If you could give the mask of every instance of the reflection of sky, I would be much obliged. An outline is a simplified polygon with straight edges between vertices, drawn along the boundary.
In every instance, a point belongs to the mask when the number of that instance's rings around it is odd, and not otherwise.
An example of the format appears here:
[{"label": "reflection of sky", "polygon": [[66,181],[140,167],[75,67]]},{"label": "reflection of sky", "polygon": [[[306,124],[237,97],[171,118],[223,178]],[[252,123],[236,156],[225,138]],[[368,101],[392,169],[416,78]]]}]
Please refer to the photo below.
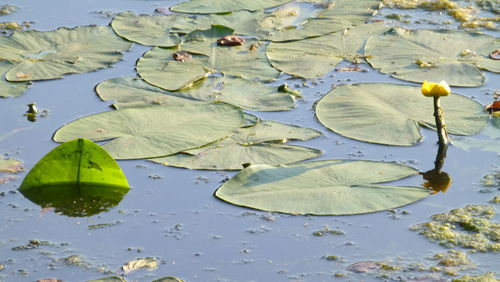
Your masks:
[{"label": "reflection of sky", "polygon": [[[0,251],[3,260],[16,259],[1,275],[8,275],[6,281],[30,281],[50,277],[57,277],[68,281],[94,279],[102,276],[97,272],[75,267],[70,269],[59,265],[56,271],[47,269],[51,258],[58,259],[74,254],[86,256],[95,264],[108,264],[114,271],[130,259],[149,256],[159,257],[166,262],[153,272],[136,272],[129,275],[127,280],[144,280],[147,274],[150,280],[169,275],[175,275],[190,281],[212,281],[222,277],[231,281],[251,280],[262,281],[289,281],[289,276],[304,274],[307,281],[329,280],[331,272],[342,271],[350,263],[362,260],[384,260],[402,256],[419,259],[444,250],[407,229],[411,225],[429,220],[429,216],[471,203],[486,204],[494,195],[478,193],[480,179],[498,164],[498,157],[494,154],[473,149],[469,153],[450,145],[443,170],[453,178],[453,187],[445,194],[441,193],[401,209],[410,211],[410,215],[401,215],[399,220],[394,220],[386,213],[339,217],[319,217],[274,215],[275,221],[264,220],[265,213],[233,206],[217,200],[212,194],[224,178],[235,173],[196,171],[167,167],[143,161],[119,161],[132,187],[123,201],[111,211],[86,219],[74,219],[51,214],[39,215],[40,208],[18,193],[8,193],[16,190],[22,179],[0,186],[0,191],[7,192],[0,200]],[[86,74],[69,75],[64,79],[34,83],[20,98],[0,100],[0,137],[10,133],[5,139],[0,138],[0,152],[22,160],[28,170],[42,157],[56,145],[50,138],[54,131],[65,123],[89,114],[110,110],[107,102],[101,102],[92,89],[98,82],[115,77],[135,75],[134,63],[149,47],[134,45],[130,52],[125,53],[124,59],[110,68]],[[406,83],[378,73],[363,65],[371,71],[365,73],[332,71],[310,88],[300,88],[305,99],[297,101],[298,109],[286,112],[255,112],[259,117],[314,128],[322,131],[326,136],[309,141],[293,143],[323,149],[326,154],[319,159],[361,159],[403,162],[422,171],[432,168],[437,149],[435,132],[423,128],[424,142],[414,147],[391,147],[369,144],[348,139],[327,130],[315,119],[312,108],[315,102],[335,84],[358,82],[383,82]],[[120,0],[58,1],[20,0],[14,3],[22,8],[0,20],[35,21],[33,28],[47,31],[58,27],[94,24],[107,24],[109,19],[91,12],[101,10],[123,11],[132,10],[138,13],[151,13],[155,8],[171,5],[171,1]],[[34,250],[26,252],[14,252],[9,249],[32,239],[48,240],[58,243],[69,243],[66,249],[57,249],[47,257]],[[472,97],[484,104],[491,102],[493,96],[484,94],[483,89],[500,89],[500,80],[497,75],[485,72],[489,83],[479,88],[453,88],[453,91]],[[473,257],[482,272],[500,270],[499,260],[488,254],[478,254]],[[49,109],[49,115],[31,124],[23,115],[30,102],[36,102],[39,109]],[[346,235],[318,237],[312,236],[312,232],[322,229],[324,225],[343,230]],[[114,222],[118,220],[124,221],[119,225],[93,231],[87,229],[88,225]],[[398,180],[397,185],[418,185],[424,182],[420,177]],[[348,264],[333,263],[320,258],[324,255],[343,256]],[[184,236],[178,240],[166,234],[179,223]],[[26,277],[10,273],[19,269],[26,269],[29,273]],[[303,83],[299,80],[286,80],[287,84],[294,88]],[[127,251],[128,247],[144,249],[141,254]],[[247,230],[271,230],[256,235]],[[147,178],[150,175],[160,175],[160,179]],[[277,274],[281,270],[286,270],[289,274]],[[278,81],[272,85],[280,85],[284,81]],[[208,183],[198,180],[208,178]]]}]

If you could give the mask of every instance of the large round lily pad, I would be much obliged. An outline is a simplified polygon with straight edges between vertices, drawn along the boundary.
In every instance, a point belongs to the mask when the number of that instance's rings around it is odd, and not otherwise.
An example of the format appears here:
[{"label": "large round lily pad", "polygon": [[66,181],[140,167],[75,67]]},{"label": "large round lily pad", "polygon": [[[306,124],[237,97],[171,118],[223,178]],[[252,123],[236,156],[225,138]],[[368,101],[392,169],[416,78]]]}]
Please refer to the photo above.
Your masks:
[{"label": "large round lily pad", "polygon": [[24,81],[62,78],[64,74],[88,72],[107,67],[122,58],[122,52],[130,49],[131,43],[120,38],[108,26],[82,26],[74,28],[61,28],[57,30],[47,32],[33,31],[15,32],[11,37],[0,37],[0,60],[7,60],[15,64],[5,75],[7,81]]},{"label": "large round lily pad", "polygon": [[0,97],[16,97],[21,95],[25,92],[28,87],[30,83],[28,82],[12,82],[6,81],[4,77],[6,72],[11,69],[14,65],[14,64],[8,61],[0,61]]},{"label": "large round lily pad", "polygon": [[469,87],[482,86],[485,82],[485,78],[480,69],[500,73],[500,61],[489,58],[489,54],[500,47],[500,39],[480,33],[469,33],[464,31],[448,30],[408,30],[400,28],[394,28],[389,32],[371,38],[366,42],[365,53],[368,61],[373,67],[398,79],[415,82],[420,82],[431,79],[435,81],[446,80],[449,85]]},{"label": "large round lily pad", "polygon": [[312,39],[281,43],[271,43],[268,47],[266,53],[272,65],[276,68],[284,72],[297,76],[308,78],[314,78],[323,76],[330,71],[339,63],[343,60],[355,61],[363,61],[363,56],[361,51],[365,40],[372,35],[380,33],[388,29],[381,23],[366,24],[350,28],[344,32],[338,32]]},{"label": "large round lily pad", "polygon": [[206,104],[166,105],[123,109],[91,115],[74,121],[57,130],[53,138],[57,142],[63,142],[80,137],[96,141],[112,140],[102,146],[116,159],[133,159],[157,157],[164,156],[205,145],[223,138],[230,134],[241,126],[243,122],[243,114],[239,108],[225,103]]},{"label": "large round lily pad", "polygon": [[239,170],[243,168],[243,164],[251,163],[254,164],[269,164],[274,165],[291,163],[313,158],[322,155],[322,150],[299,146],[283,145],[289,140],[306,140],[320,136],[321,132],[311,129],[294,126],[272,121],[262,121],[253,126],[241,128],[229,137],[212,144],[197,149],[185,151],[181,153],[161,158],[149,159],[152,161],[161,163],[165,165],[181,167],[192,169],[227,170]]},{"label": "large round lily pad", "polygon": [[242,0],[193,0],[184,2],[171,7],[171,10],[175,12],[188,13],[206,14],[213,13],[225,13],[233,11],[242,10],[248,10],[252,11],[275,7],[285,3],[292,2],[289,0],[254,0],[250,1]]},{"label": "large round lily pad", "polygon": [[[319,121],[328,128],[344,136],[363,141],[388,145],[409,146],[415,145],[421,141],[420,126],[436,129],[433,113],[433,100],[422,95],[420,87],[405,85],[382,83],[365,83],[363,84],[343,85],[336,88],[323,97],[316,105],[316,114]],[[479,133],[486,124],[488,116],[483,113],[482,105],[466,97],[456,94],[440,98],[444,112],[446,127],[449,134],[464,135],[471,135]]]},{"label": "large round lily pad", "polygon": [[222,78],[210,78],[206,81],[196,83],[193,87],[174,92],[169,92],[149,84],[139,78],[127,77],[121,77],[112,79],[102,82],[96,87],[96,91],[103,100],[113,100],[115,108],[135,107],[135,106],[151,104],[176,104],[208,102],[220,101],[235,105],[245,109],[260,111],[273,111],[288,110],[295,107],[294,99],[291,95],[284,93],[278,91],[278,87],[268,86],[258,82],[235,78],[226,77]]},{"label": "large round lily pad", "polygon": [[380,211],[403,206],[412,203],[428,196],[429,192],[421,187],[393,186],[378,184],[400,179],[418,174],[418,171],[410,167],[393,163],[366,161],[350,161],[328,160],[324,161],[307,162],[291,165],[274,166],[268,165],[253,165],[243,170],[221,186],[215,193],[216,197],[233,204],[246,207],[268,211],[296,214],[341,215],[366,213]]}]

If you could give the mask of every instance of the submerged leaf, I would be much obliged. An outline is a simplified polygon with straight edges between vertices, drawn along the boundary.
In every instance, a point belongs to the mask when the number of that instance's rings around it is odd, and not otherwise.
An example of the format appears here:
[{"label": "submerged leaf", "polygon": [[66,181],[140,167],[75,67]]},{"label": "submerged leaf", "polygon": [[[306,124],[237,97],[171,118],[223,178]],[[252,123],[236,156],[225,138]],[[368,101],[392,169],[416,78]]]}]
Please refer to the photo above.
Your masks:
[{"label": "submerged leaf", "polygon": [[249,163],[256,164],[269,164],[274,165],[291,163],[313,158],[322,154],[322,150],[299,146],[283,145],[289,140],[307,140],[320,136],[321,132],[311,129],[294,126],[272,121],[262,121],[253,126],[241,128],[232,135],[224,139],[217,142],[197,149],[185,151],[179,154],[161,158],[155,158],[149,160],[171,166],[183,167],[191,169],[230,170],[239,170],[243,168],[243,164]]},{"label": "submerged leaf", "polygon": [[288,2],[291,2],[291,0],[251,0],[253,1],[239,0],[236,1],[232,0],[193,0],[184,2],[171,7],[171,10],[175,12],[188,13],[204,14],[215,13],[225,13],[233,11],[242,10],[248,10],[252,11],[275,7]]},{"label": "submerged leaf", "polygon": [[135,159],[156,157],[170,155],[182,151],[202,146],[225,137],[241,126],[243,122],[243,115],[240,109],[224,103],[212,103],[208,104],[202,104],[168,105],[153,107],[128,108],[114,111],[110,111],[92,115],[74,121],[57,130],[53,138],[57,142],[64,142],[79,137],[87,138],[94,141],[112,140],[102,146],[116,159]]},{"label": "submerged leaf", "polygon": [[371,38],[366,42],[365,53],[368,61],[373,67],[398,79],[415,82],[422,82],[429,79],[436,81],[446,80],[449,85],[455,86],[472,87],[484,85],[485,78],[480,69],[500,73],[500,61],[489,58],[490,53],[494,47],[500,45],[500,39],[480,33],[470,33],[462,31],[448,30],[408,30],[400,28],[394,28],[390,31]]},{"label": "submerged leaf", "polygon": [[483,130],[479,136],[475,137],[457,137],[450,140],[451,144],[460,148],[468,152],[471,148],[477,148],[482,151],[486,151],[495,152],[500,156],[500,117],[493,117],[487,127]]},{"label": "submerged leaf", "polygon": [[69,216],[89,216],[107,210],[120,202],[129,189],[127,180],[119,166],[108,153],[99,146],[86,139],[77,139],[58,146],[41,159],[30,171],[19,188],[20,192],[26,197],[43,208],[48,207],[54,207],[57,211]]},{"label": "submerged leaf", "polygon": [[[343,136],[367,142],[389,145],[408,146],[416,145],[421,141],[420,126],[435,129],[432,101],[422,95],[420,87],[406,85],[382,83],[365,83],[363,84],[343,85],[336,88],[322,98],[316,105],[316,114],[319,121],[328,128]],[[479,133],[486,124],[487,118],[480,104],[466,97],[456,94],[452,94],[441,101],[445,117],[446,126],[448,133],[458,135],[471,135]]]},{"label": "submerged leaf", "polygon": [[407,177],[419,173],[414,169],[406,166],[390,163],[367,161],[351,161],[329,160],[278,166],[262,165],[253,165],[243,170],[221,186],[215,193],[216,197],[236,205],[268,211],[298,214],[337,215],[356,214],[374,212],[403,206],[419,200],[429,195],[428,191],[419,187],[397,186],[391,186],[378,184]]},{"label": "submerged leaf", "polygon": [[108,26],[82,26],[71,29],[63,28],[53,31],[46,32],[34,31],[16,32],[10,37],[0,37],[0,59],[9,61],[15,64],[6,74],[5,78],[9,81],[20,81],[41,80],[61,78],[66,74],[88,72],[107,67],[122,57],[122,52],[130,48],[131,44],[118,37]]}]

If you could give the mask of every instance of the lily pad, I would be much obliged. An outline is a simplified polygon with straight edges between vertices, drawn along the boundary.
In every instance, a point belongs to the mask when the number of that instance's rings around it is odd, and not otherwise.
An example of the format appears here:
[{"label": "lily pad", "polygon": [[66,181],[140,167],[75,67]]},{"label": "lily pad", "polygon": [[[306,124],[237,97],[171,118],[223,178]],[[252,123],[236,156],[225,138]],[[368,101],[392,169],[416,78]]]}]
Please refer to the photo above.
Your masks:
[{"label": "lily pad", "polygon": [[0,61],[0,76],[1,74],[0,83],[0,97],[16,97],[22,95],[26,90],[30,84],[29,82],[8,82],[4,77],[6,72],[11,69],[14,65],[14,64],[8,61]]},{"label": "lily pad", "polygon": [[271,43],[268,47],[266,53],[272,65],[276,68],[284,72],[297,76],[307,78],[314,78],[323,76],[330,71],[339,63],[343,60],[353,61],[354,62],[363,61],[363,57],[361,50],[366,39],[372,35],[380,33],[388,29],[381,23],[374,24],[367,24],[351,28],[343,32],[338,32],[312,39],[282,43]]},{"label": "lily pad", "polygon": [[72,122],[57,130],[53,138],[57,142],[64,142],[78,137],[87,138],[94,141],[112,140],[102,146],[116,159],[135,159],[165,156],[186,150],[199,147],[226,137],[241,126],[243,122],[243,115],[240,109],[226,103],[211,103],[209,104],[167,105],[156,107],[150,107],[128,108],[91,115]]},{"label": "lily pad", "polygon": [[175,25],[188,25],[193,19],[183,15],[174,15],[174,14],[166,16],[162,15],[136,15],[132,12],[126,12],[118,15],[112,21],[111,26],[116,33],[125,39],[145,45],[165,47],[170,47],[177,46],[181,41],[180,36],[175,31]]},{"label": "lily pad", "polygon": [[19,81],[42,80],[61,78],[66,74],[88,72],[107,67],[114,63],[122,57],[122,52],[130,49],[131,43],[125,41],[119,37],[107,26],[82,26],[74,28],[63,28],[53,31],[46,32],[34,31],[16,32],[10,37],[0,37],[0,58],[15,64],[5,75],[7,81]]},{"label": "lily pad", "polygon": [[371,38],[366,42],[365,53],[368,61],[373,67],[398,79],[415,82],[420,82],[431,79],[435,81],[446,80],[449,85],[456,86],[471,87],[482,86],[485,82],[485,78],[480,69],[498,73],[500,69],[500,61],[491,59],[488,55],[500,45],[500,39],[480,33],[470,33],[462,31],[448,30],[410,30],[399,28],[393,28],[392,30],[380,35]]},{"label": "lily pad", "polygon": [[[422,96],[420,87],[405,85],[382,83],[365,83],[363,84],[343,85],[336,88],[323,97],[316,105],[316,114],[319,121],[328,128],[337,133],[347,137],[367,142],[389,145],[410,146],[418,144],[423,137],[420,132],[420,126],[435,129],[435,123],[433,113],[432,99]],[[448,133],[458,135],[473,135],[479,133],[486,124],[488,116],[484,114],[482,106],[478,103],[466,97],[456,94],[441,98],[442,105],[445,115],[445,122]]]},{"label": "lily pad", "polygon": [[279,76],[279,71],[271,66],[265,54],[265,47],[256,41],[248,40],[247,43],[241,46],[234,46],[230,47],[217,45],[217,39],[225,35],[232,34],[232,30],[221,26],[212,26],[211,29],[203,31],[196,31],[188,35],[189,41],[184,42],[181,48],[184,51],[192,53],[192,59],[185,61],[177,61],[173,58],[173,54],[178,50],[160,48],[156,47],[145,53],[143,57],[138,60],[137,65],[137,71],[140,76],[149,83],[167,90],[177,90],[191,86],[193,82],[203,79],[210,73],[216,72],[220,72],[227,76],[233,76],[249,80],[256,79],[264,81],[271,81],[275,79]]},{"label": "lily pad", "polygon": [[171,7],[171,10],[175,12],[188,13],[202,14],[219,13],[225,13],[233,11],[241,10],[245,10],[254,11],[269,8],[275,7],[281,5],[292,1],[288,0],[255,0],[251,1],[239,0],[191,0]]},{"label": "lily pad", "polygon": [[112,79],[102,82],[96,87],[96,91],[102,100],[115,100],[114,106],[118,108],[133,107],[141,105],[154,104],[159,104],[163,105],[208,102],[217,101],[224,102],[238,106],[244,109],[260,111],[271,111],[288,110],[295,107],[294,98],[290,95],[278,91],[277,87],[269,86],[263,84],[259,82],[227,77],[221,78],[210,78],[206,81],[195,83],[193,87],[174,92],[169,92],[149,84],[138,78],[128,77],[121,77]]},{"label": "lily pad", "polygon": [[243,170],[221,186],[215,193],[215,197],[236,205],[267,211],[297,214],[336,215],[358,214],[381,211],[406,205],[424,198],[429,195],[428,191],[420,187],[400,186],[391,186],[379,184],[400,179],[418,174],[418,171],[410,167],[393,163],[389,163],[369,161],[352,161],[328,160],[278,166],[262,165],[253,165]]},{"label": "lily pad", "polygon": [[318,137],[321,133],[315,130],[307,128],[303,128],[272,121],[262,121],[253,126],[241,128],[232,135],[220,141],[194,150],[190,150],[174,155],[161,158],[149,159],[165,165],[195,169],[222,170],[239,170],[243,168],[243,164],[249,163],[258,164],[286,164],[305,160],[320,156],[322,152],[321,150],[299,146],[283,145],[289,140],[306,140]]},{"label": "lily pad", "polygon": [[[481,133],[481,137],[460,137],[451,139],[450,141],[453,145],[468,151],[472,148],[478,148],[483,151],[496,152],[500,157],[500,126],[495,126],[492,120],[488,125]],[[500,125],[500,117],[494,117],[493,120],[497,120]]]},{"label": "lily pad", "polygon": [[121,169],[108,153],[99,146],[88,140],[82,139],[77,139],[58,146],[41,159],[30,171],[23,181],[19,189],[24,196],[42,207],[54,207],[57,211],[69,216],[89,216],[109,209],[118,204],[129,189],[128,183]]}]

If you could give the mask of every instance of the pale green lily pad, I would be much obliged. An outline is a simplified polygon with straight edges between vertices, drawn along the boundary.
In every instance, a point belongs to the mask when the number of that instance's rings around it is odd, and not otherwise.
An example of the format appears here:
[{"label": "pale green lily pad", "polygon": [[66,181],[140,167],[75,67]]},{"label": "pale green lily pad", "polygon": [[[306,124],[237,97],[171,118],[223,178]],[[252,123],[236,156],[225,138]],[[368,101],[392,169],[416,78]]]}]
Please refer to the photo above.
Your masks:
[{"label": "pale green lily pad", "polygon": [[312,39],[282,43],[271,43],[268,47],[266,53],[272,65],[276,68],[284,72],[297,76],[307,78],[314,78],[323,76],[330,71],[339,63],[343,60],[354,61],[363,61],[363,56],[361,50],[366,39],[370,36],[376,34],[381,33],[387,29],[383,23],[376,23],[374,24],[367,24],[354,27],[343,32],[338,32]]},{"label": "pale green lily pad", "polygon": [[500,116],[492,119],[499,124],[495,126],[493,121],[489,123],[487,127],[480,133],[482,138],[474,137],[464,137],[454,138],[450,140],[451,144],[460,148],[468,152],[472,148],[478,148],[483,151],[488,151],[497,153],[500,157]]},{"label": "pale green lily pad", "polygon": [[167,105],[155,107],[128,108],[91,115],[72,122],[57,130],[53,138],[57,142],[63,142],[80,137],[96,141],[112,140],[102,146],[116,159],[135,159],[165,156],[190,149],[199,147],[226,137],[241,126],[243,122],[243,115],[240,109],[226,103],[212,103],[208,104]]},{"label": "pale green lily pad", "polygon": [[292,1],[288,0],[255,0],[251,1],[241,0],[191,0],[171,7],[171,10],[175,12],[188,13],[202,14],[219,13],[225,13],[233,11],[241,10],[245,10],[254,11],[269,8],[275,7],[281,5]]},{"label": "pale green lily pad", "polygon": [[11,82],[7,81],[4,77],[6,72],[11,69],[14,65],[14,64],[8,61],[0,61],[0,76],[1,74],[0,83],[0,97],[16,97],[22,95],[27,89],[30,84],[29,82]]},{"label": "pale green lily pad", "polygon": [[115,100],[114,107],[119,108],[132,107],[155,104],[162,105],[208,102],[224,102],[238,106],[244,109],[259,111],[272,111],[289,110],[295,107],[294,98],[290,95],[279,92],[277,87],[268,86],[258,82],[226,77],[222,78],[209,78],[208,81],[197,83],[192,87],[175,92],[169,92],[149,84],[138,78],[128,77],[121,77],[112,79],[102,82],[96,87],[96,91],[102,100]]},{"label": "pale green lily pad", "polygon": [[267,211],[295,214],[332,215],[343,215],[375,212],[400,207],[415,202],[428,196],[429,192],[421,187],[401,186],[393,186],[378,184],[400,179],[418,174],[418,171],[410,167],[393,163],[369,161],[350,161],[329,160],[323,161],[308,162],[291,165],[274,166],[266,165],[253,165],[243,170],[226,182],[215,192],[215,196],[220,199],[236,205]]},{"label": "pale green lily pad", "polygon": [[111,26],[118,35],[130,41],[136,42],[145,45],[167,47],[177,46],[181,41],[180,37],[175,33],[171,33],[172,28],[180,18],[187,18],[183,16],[171,15],[166,16],[162,15],[140,15],[136,16],[133,12],[126,12],[116,15],[112,22]]},{"label": "pale green lily pad", "polygon": [[243,164],[249,163],[256,164],[286,164],[305,160],[320,156],[323,152],[320,150],[299,146],[283,145],[289,140],[307,140],[321,136],[320,132],[312,129],[295,126],[272,121],[260,121],[256,125],[248,127],[241,128],[232,135],[224,139],[217,142],[197,149],[185,151],[183,153],[161,158],[149,159],[165,165],[195,169],[222,170],[239,170],[243,168]]},{"label": "pale green lily pad", "polygon": [[483,34],[451,30],[408,30],[400,28],[393,28],[392,30],[380,35],[372,37],[366,42],[365,53],[368,61],[373,67],[398,79],[415,82],[422,82],[426,80],[440,81],[445,80],[449,85],[456,86],[471,87],[482,86],[485,82],[485,78],[480,69],[484,69],[496,73],[500,72],[500,61],[489,58],[489,54],[500,47],[500,39]]},{"label": "pale green lily pad", "polygon": [[122,52],[130,49],[131,43],[120,38],[108,26],[82,26],[71,29],[65,28],[47,32],[33,31],[17,32],[9,37],[0,37],[0,58],[15,64],[6,74],[6,80],[11,81],[19,81],[42,80],[61,78],[66,74],[88,72],[107,67],[122,58]]},{"label": "pale green lily pad", "polygon": [[[420,126],[435,129],[435,123],[433,113],[433,100],[422,95],[420,87],[406,85],[382,83],[363,83],[365,84],[342,85],[336,88],[323,97],[316,105],[316,114],[319,121],[325,126],[335,132],[347,137],[367,142],[389,145],[410,146],[418,144],[423,137],[420,132]],[[488,117],[484,114],[482,105],[466,97],[456,94],[452,94],[449,96],[440,98],[445,118],[445,123],[449,134],[464,135],[471,135],[479,133],[486,124]]]},{"label": "pale green lily pad", "polygon": [[217,46],[216,39],[233,32],[230,29],[219,26],[212,26],[211,30],[201,31],[196,31],[189,35],[190,40],[181,46],[182,50],[192,53],[192,59],[184,61],[177,61],[173,58],[173,54],[178,50],[160,48],[156,47],[145,53],[143,57],[138,60],[137,65],[137,71],[142,78],[149,83],[167,90],[177,90],[191,86],[193,82],[200,80],[208,76],[209,73],[220,72],[227,76],[232,76],[250,80],[257,79],[264,81],[271,81],[275,79],[279,76],[279,71],[271,66],[265,54],[265,47],[256,41],[248,40],[244,45],[228,47],[224,46]]}]

